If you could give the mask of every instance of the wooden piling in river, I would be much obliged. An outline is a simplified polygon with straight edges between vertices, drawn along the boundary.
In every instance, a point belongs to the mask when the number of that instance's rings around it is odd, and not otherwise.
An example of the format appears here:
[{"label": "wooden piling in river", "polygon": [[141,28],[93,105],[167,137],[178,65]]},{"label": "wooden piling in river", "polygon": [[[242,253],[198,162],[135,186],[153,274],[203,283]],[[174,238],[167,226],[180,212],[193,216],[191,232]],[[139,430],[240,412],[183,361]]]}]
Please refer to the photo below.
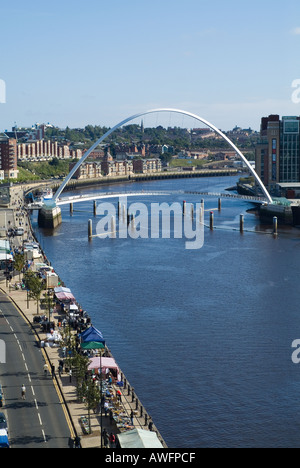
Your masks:
[{"label": "wooden piling in river", "polygon": [[88,238],[90,242],[92,239],[92,221],[93,220],[89,219],[88,224]]},{"label": "wooden piling in river", "polygon": [[212,210],[210,213],[210,230],[213,231],[214,229],[214,213]]},{"label": "wooden piling in river", "polygon": [[241,214],[240,217],[240,232],[243,233],[244,231],[244,215]]},{"label": "wooden piling in river", "polygon": [[278,219],[277,217],[273,217],[273,232],[274,236],[277,236],[278,232]]}]

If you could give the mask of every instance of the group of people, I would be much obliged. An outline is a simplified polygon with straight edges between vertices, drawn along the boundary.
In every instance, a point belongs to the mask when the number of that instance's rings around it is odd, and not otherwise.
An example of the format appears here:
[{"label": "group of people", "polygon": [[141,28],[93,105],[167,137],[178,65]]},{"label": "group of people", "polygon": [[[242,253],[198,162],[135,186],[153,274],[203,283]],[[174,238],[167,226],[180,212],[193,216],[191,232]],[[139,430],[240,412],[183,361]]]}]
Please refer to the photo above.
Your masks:
[{"label": "group of people", "polygon": [[116,438],[112,431],[109,435],[105,427],[102,432],[102,438],[103,448],[115,448],[116,446]]}]

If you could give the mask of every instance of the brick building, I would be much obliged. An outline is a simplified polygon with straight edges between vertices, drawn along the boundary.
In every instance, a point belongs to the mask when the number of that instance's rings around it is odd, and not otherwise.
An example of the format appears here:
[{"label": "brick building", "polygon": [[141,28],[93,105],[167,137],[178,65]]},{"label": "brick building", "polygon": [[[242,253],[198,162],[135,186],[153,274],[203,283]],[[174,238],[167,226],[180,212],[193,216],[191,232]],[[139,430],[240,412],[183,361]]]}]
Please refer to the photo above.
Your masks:
[{"label": "brick building", "polygon": [[4,135],[0,137],[0,170],[4,172],[4,178],[18,178],[17,159],[17,144],[16,139],[7,137],[8,136]]}]

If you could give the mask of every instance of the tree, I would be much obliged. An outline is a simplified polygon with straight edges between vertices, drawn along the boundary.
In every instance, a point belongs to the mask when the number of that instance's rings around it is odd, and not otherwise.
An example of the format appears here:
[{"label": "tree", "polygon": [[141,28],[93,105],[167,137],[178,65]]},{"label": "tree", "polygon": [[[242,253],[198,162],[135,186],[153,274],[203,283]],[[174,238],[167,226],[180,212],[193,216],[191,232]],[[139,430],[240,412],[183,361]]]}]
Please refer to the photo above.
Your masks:
[{"label": "tree", "polygon": [[36,301],[37,305],[37,314],[39,314],[39,308],[40,300],[42,292],[45,288],[45,286],[42,280],[33,272],[29,270],[25,273],[24,278],[24,282],[26,287],[29,291],[29,297],[33,298]]},{"label": "tree", "polygon": [[14,258],[14,269],[19,272],[19,280],[22,271],[25,265],[25,258],[24,254],[16,254]]},{"label": "tree", "polygon": [[87,406],[90,431],[91,433],[91,410],[94,410],[99,404],[101,399],[100,395],[100,391],[95,382],[93,382],[90,378],[85,384],[85,406]]},{"label": "tree", "polygon": [[52,293],[49,292],[49,291],[44,293],[44,297],[41,301],[41,304],[45,306],[47,308],[49,315],[49,321],[50,323],[51,313],[51,309],[53,309],[55,304]]}]

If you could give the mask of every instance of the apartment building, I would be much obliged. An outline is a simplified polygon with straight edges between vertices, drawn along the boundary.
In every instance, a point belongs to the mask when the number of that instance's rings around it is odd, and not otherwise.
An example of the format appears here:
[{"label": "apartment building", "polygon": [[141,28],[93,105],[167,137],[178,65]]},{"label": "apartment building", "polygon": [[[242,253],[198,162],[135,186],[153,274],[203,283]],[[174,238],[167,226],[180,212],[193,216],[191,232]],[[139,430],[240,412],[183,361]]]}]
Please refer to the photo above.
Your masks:
[{"label": "apartment building", "polygon": [[160,172],[162,169],[162,164],[160,159],[158,158],[154,158],[150,159],[139,159],[133,160],[133,169],[135,173],[140,173],[144,174],[149,173],[153,173]]},{"label": "apartment building", "polygon": [[52,142],[49,140],[38,140],[24,143],[19,143],[17,146],[17,154],[18,160],[23,161],[33,161],[49,159],[57,158],[62,159],[76,158],[79,159],[82,157],[82,150],[71,150],[68,145],[62,145],[57,142]]},{"label": "apartment building", "polygon": [[4,135],[0,137],[0,171],[2,171],[2,177],[7,178],[18,178],[17,159],[17,144],[16,139],[7,137],[8,136]]}]

